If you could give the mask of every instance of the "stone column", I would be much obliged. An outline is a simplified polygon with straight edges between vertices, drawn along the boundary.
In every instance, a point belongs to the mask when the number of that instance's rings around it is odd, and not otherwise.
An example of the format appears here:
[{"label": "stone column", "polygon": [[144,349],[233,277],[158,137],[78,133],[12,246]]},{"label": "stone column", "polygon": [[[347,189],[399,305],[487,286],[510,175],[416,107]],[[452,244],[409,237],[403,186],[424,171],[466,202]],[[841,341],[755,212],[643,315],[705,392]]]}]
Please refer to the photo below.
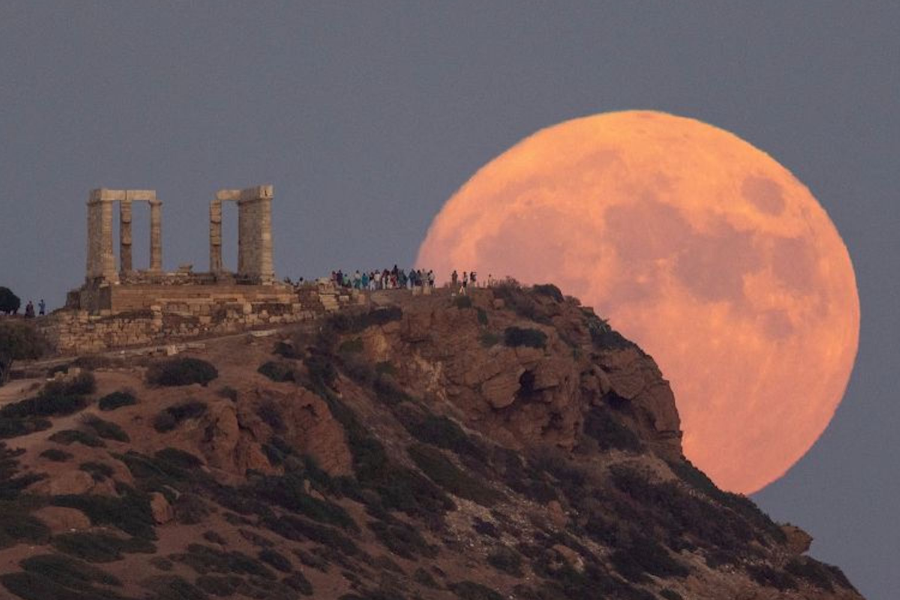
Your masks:
[{"label": "stone column", "polygon": [[274,275],[272,254],[271,205],[273,193],[272,185],[266,185],[240,190],[239,209],[239,260],[238,273],[259,284],[268,285],[274,283]]},{"label": "stone column", "polygon": [[95,195],[96,191],[92,191],[87,204],[87,248],[86,271],[86,281],[89,282],[99,275],[98,260],[99,250],[98,245],[98,238],[99,206],[95,199]]},{"label": "stone column", "polygon": [[261,283],[265,285],[271,285],[274,281],[273,251],[271,206],[272,200],[271,196],[259,199],[257,217],[259,220],[259,262],[258,266]]},{"label": "stone column", "polygon": [[101,200],[100,205],[100,223],[99,231],[101,254],[100,258],[101,274],[103,278],[110,282],[114,282],[118,281],[113,240],[113,202],[109,200]]},{"label": "stone column", "polygon": [[162,271],[162,249],[161,226],[161,201],[154,199],[149,201],[150,207],[150,271],[158,273]]},{"label": "stone column", "polygon": [[126,199],[119,202],[120,220],[120,273],[127,274],[133,271],[132,256],[132,205],[131,201]]},{"label": "stone column", "polygon": [[210,239],[210,272],[216,274],[221,273],[223,269],[222,256],[222,205],[220,200],[217,199],[210,202],[210,229],[209,233]]}]

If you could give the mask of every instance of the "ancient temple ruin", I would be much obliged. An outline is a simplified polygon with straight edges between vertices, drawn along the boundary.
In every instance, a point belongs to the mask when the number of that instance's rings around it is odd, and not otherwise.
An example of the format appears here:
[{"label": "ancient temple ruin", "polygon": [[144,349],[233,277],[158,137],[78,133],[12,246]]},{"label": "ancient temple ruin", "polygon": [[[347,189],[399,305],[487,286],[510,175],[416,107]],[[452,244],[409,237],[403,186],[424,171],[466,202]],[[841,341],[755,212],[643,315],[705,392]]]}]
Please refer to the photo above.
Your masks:
[{"label": "ancient temple ruin", "polygon": [[[273,185],[262,185],[241,189],[220,189],[210,203],[209,242],[210,252],[208,272],[194,272],[191,266],[186,265],[173,272],[164,271],[162,265],[162,203],[154,190],[118,190],[103,188],[91,190],[88,201],[86,276],[84,286],[70,293],[67,305],[71,308],[83,309],[89,312],[135,310],[158,305],[163,301],[184,297],[214,299],[226,293],[235,298],[252,299],[284,296],[284,287],[276,283],[273,265],[272,216]],[[150,209],[150,267],[141,271],[134,268],[132,226],[133,204],[137,202],[147,202]],[[238,262],[236,272],[224,269],[222,254],[222,202],[235,202],[238,209]],[[119,221],[119,253],[117,265],[114,244],[114,213],[117,204]]]}]

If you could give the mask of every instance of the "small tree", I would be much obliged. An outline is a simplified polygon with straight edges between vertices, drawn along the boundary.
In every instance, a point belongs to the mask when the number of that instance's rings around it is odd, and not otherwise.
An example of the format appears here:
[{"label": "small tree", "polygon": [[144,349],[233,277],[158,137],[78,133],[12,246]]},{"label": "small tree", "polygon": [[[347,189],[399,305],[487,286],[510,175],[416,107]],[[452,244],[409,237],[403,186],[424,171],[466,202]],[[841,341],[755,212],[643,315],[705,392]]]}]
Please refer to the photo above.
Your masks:
[{"label": "small tree", "polygon": [[0,312],[4,313],[8,315],[17,312],[21,305],[21,299],[17,296],[8,288],[0,286]]},{"label": "small tree", "polygon": [[46,341],[36,329],[29,324],[17,321],[1,321],[0,326],[0,385],[4,384],[8,379],[14,360],[38,359],[49,349]]}]

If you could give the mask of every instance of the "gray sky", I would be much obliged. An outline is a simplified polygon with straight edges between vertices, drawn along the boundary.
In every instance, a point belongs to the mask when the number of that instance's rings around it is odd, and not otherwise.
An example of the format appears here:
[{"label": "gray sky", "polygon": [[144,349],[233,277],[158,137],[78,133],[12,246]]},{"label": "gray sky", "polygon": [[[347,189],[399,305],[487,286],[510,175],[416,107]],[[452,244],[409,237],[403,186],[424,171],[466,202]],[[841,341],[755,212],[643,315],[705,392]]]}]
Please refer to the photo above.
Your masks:
[{"label": "gray sky", "polygon": [[[829,213],[849,248],[859,283],[863,317],[859,355],[849,391],[832,424],[814,448],[789,474],[754,497],[775,519],[803,525],[815,538],[812,555],[841,566],[869,599],[892,599],[900,587],[900,523],[895,510],[900,491],[898,332],[900,190],[900,66],[900,4],[824,2],[693,3],[620,3],[611,10],[573,3],[466,3],[124,2],[26,2],[0,3],[0,285],[57,307],[85,275],[85,206],[88,190],[95,187],[154,188],[164,202],[164,264],[170,270],[185,262],[207,269],[207,203],[218,188],[274,183],[276,269],[281,276],[318,276],[333,269],[410,264],[431,220],[443,203],[478,167],[537,129],[578,116],[618,109],[653,108],[699,119],[733,132],[772,155],[807,185]],[[135,262],[147,266],[147,216],[139,208],[135,220]],[[235,265],[236,247],[226,241],[226,260]],[[234,231],[235,214],[226,212],[226,233]]]}]

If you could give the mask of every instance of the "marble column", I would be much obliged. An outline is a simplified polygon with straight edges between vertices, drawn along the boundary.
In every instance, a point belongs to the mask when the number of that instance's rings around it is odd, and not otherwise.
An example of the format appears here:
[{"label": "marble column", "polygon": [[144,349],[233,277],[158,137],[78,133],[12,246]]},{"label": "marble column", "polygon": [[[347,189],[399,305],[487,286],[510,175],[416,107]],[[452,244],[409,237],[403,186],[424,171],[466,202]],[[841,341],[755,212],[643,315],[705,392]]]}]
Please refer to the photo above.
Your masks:
[{"label": "marble column", "polygon": [[101,252],[100,259],[101,274],[104,279],[113,282],[118,281],[118,273],[117,275],[113,238],[113,202],[108,200],[102,200],[100,203],[100,222],[99,226],[100,248]]},{"label": "marble column", "polygon": [[162,202],[154,199],[149,201],[150,207],[150,271],[158,273],[162,271],[162,249],[161,226],[161,208]]},{"label": "marble column", "polygon": [[222,258],[222,205],[220,200],[213,200],[210,204],[210,228],[209,232],[210,242],[210,272],[216,274],[221,273],[223,269]]},{"label": "marble column", "polygon": [[132,256],[132,204],[130,200],[124,200],[119,202],[120,222],[120,229],[119,233],[120,241],[120,272],[124,274],[130,273],[133,269]]}]

